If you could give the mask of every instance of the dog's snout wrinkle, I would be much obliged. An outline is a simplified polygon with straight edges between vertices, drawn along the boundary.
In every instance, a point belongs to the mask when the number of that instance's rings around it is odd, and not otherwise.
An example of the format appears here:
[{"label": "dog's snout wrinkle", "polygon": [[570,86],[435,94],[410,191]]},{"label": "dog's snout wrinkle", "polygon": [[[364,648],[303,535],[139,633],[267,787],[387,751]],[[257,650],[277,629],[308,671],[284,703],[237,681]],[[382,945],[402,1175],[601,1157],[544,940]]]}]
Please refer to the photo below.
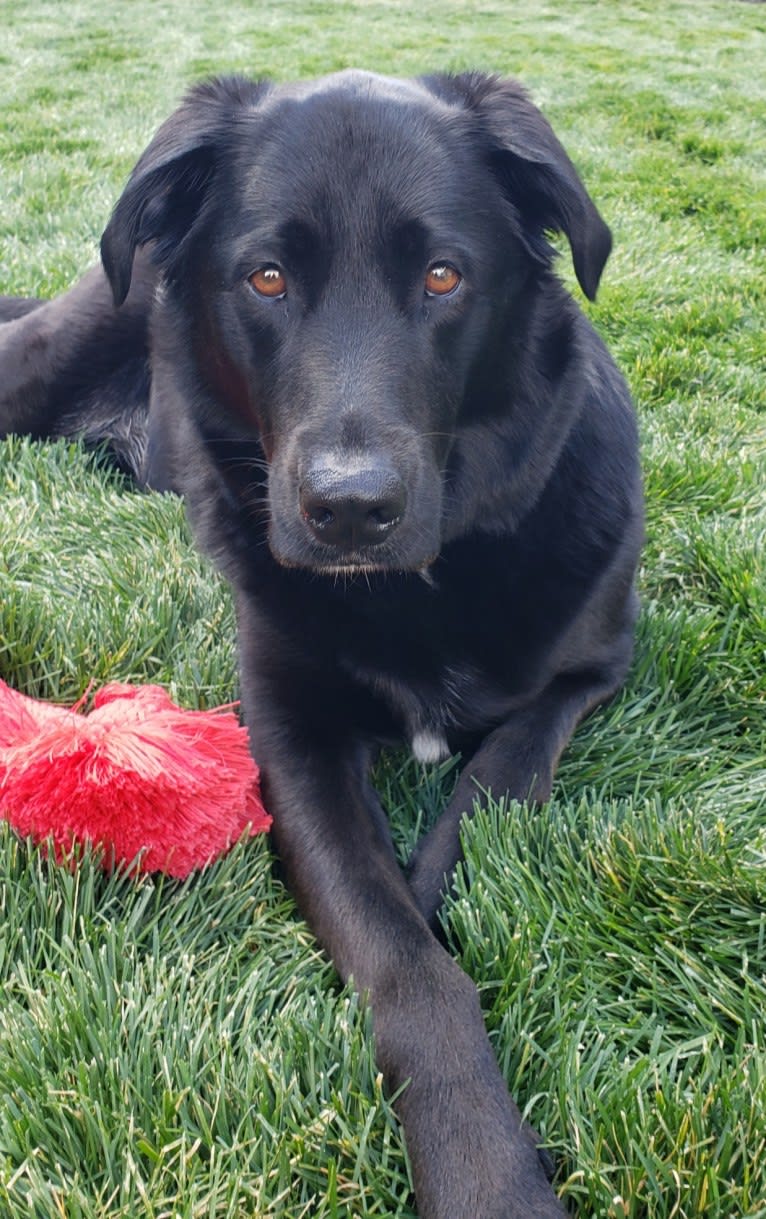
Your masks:
[{"label": "dog's snout wrinkle", "polygon": [[299,491],[300,510],[304,520],[315,538],[325,545],[349,551],[377,545],[389,537],[403,516],[406,505],[406,489],[400,476],[390,466],[372,465],[358,467],[351,471],[323,465],[313,466],[305,475]]}]

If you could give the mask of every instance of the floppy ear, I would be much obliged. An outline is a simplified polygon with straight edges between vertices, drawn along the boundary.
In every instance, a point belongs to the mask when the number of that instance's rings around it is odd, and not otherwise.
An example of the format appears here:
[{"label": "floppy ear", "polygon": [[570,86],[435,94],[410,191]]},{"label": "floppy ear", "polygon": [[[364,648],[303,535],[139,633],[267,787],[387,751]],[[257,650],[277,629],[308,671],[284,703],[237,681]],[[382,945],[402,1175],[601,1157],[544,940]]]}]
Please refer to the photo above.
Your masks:
[{"label": "floppy ear", "polygon": [[202,206],[206,192],[215,174],[220,142],[231,125],[237,110],[253,106],[269,86],[264,82],[251,82],[235,77],[217,79],[193,88],[179,107],[161,127],[137,163],[104,231],[101,241],[101,258],[117,306],[121,305],[129,292],[135,248],[149,241],[157,241],[154,258],[161,264],[177,249],[190,229]]},{"label": "floppy ear", "polygon": [[563,232],[569,240],[577,279],[589,299],[595,299],[600,277],[611,249],[611,234],[585,189],[572,163],[544,117],[517,82],[480,73],[468,73],[457,76],[425,78],[424,83],[448,101],[459,101],[478,118],[480,131],[489,138],[490,163],[520,217],[528,247],[534,256],[546,262],[550,260],[550,250],[544,237],[545,230]]}]

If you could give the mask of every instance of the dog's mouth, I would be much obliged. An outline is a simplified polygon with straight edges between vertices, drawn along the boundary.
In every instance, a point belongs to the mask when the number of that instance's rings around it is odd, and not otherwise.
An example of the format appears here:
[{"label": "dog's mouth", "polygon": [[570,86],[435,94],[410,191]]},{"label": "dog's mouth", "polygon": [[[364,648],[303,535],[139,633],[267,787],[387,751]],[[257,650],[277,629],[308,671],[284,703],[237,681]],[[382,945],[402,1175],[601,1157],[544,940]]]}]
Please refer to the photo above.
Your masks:
[{"label": "dog's mouth", "polygon": [[431,571],[439,553],[435,551],[424,558],[420,557],[410,562],[398,554],[383,555],[367,552],[340,554],[329,554],[316,551],[299,555],[283,553],[272,547],[272,554],[280,566],[293,570],[300,570],[330,579],[348,581],[359,579],[365,580],[383,575],[418,575],[429,585],[433,583]]},{"label": "dog's mouth", "polygon": [[303,570],[319,576],[337,579],[366,578],[383,575],[428,573],[441,549],[441,532],[436,522],[429,522],[430,528],[407,517],[392,523],[390,527],[367,533],[377,540],[360,544],[352,532],[343,535],[333,534],[335,541],[326,540],[323,531],[312,527],[303,513],[296,513],[286,520],[272,515],[269,531],[269,547],[276,562],[282,567]]}]

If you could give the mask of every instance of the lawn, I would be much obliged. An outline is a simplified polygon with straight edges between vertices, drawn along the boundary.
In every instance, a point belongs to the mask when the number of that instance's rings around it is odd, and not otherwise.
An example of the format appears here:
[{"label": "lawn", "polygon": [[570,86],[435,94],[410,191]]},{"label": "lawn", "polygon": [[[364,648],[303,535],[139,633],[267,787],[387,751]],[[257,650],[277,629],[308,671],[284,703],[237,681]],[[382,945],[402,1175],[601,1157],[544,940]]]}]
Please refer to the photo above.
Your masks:
[{"label": "lawn", "polygon": [[[0,9],[3,98],[0,125],[0,292],[53,295],[94,262],[100,233],[132,163],[188,83],[218,70],[291,78],[355,64],[398,74],[478,66],[520,76],[553,122],[615,234],[615,248],[592,316],[631,382],[640,413],[648,510],[636,660],[623,694],[582,726],[563,760],[553,798],[543,810],[489,804],[465,830],[466,862],[443,918],[453,949],[478,984],[493,1042],[511,1089],[557,1161],[556,1187],[573,1214],[612,1219],[766,1219],[766,4],[721,0],[548,0],[533,6],[510,0],[227,1],[225,6],[176,0],[30,0]],[[266,840],[254,839],[188,882],[104,876],[88,857],[74,871],[53,866],[0,825],[0,1219],[192,1219],[414,1217],[403,1142],[372,1058],[367,1016],[335,976],[272,870]],[[32,695],[73,702],[92,678],[161,681],[186,705],[212,706],[237,696],[229,593],[192,547],[178,500],[139,493],[74,444],[44,448],[15,438],[0,444],[0,677]],[[377,774],[403,852],[435,814],[453,774],[393,755]],[[575,285],[565,253],[560,273]]]}]

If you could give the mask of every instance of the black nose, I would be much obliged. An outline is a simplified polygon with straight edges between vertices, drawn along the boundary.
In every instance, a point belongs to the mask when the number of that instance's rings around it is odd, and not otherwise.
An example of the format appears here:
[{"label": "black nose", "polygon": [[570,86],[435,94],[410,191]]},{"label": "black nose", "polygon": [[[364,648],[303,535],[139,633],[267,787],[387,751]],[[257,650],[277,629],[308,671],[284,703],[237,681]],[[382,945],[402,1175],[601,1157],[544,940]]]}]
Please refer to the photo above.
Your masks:
[{"label": "black nose", "polygon": [[301,514],[317,540],[327,545],[350,551],[381,543],[388,538],[404,514],[406,503],[406,491],[401,478],[388,466],[370,466],[349,471],[327,466],[316,466],[309,469],[302,482],[299,494]]}]

